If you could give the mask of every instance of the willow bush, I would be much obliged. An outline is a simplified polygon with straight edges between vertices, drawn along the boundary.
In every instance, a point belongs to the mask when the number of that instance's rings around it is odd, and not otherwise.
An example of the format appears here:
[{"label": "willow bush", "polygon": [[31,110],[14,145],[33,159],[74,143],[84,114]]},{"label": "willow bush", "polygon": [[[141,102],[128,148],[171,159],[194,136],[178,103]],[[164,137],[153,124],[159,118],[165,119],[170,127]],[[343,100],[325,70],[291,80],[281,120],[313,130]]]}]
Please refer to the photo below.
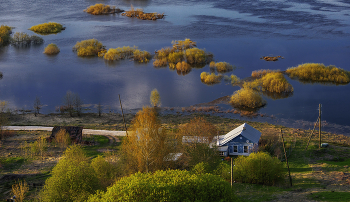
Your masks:
[{"label": "willow bush", "polygon": [[248,157],[240,156],[234,160],[233,174],[233,178],[238,182],[247,183],[267,185],[275,185],[284,180],[285,175],[284,168],[283,164],[277,158],[273,157],[266,153],[262,152],[256,153],[251,153]]},{"label": "willow bush", "polygon": [[259,93],[254,90],[250,88],[243,88],[239,90],[234,92],[230,99],[230,105],[231,103],[234,107],[243,108],[252,108],[252,109],[261,107],[265,105],[266,105],[266,101],[264,100],[263,99]]},{"label": "willow bush", "polygon": [[240,83],[240,78],[235,75],[232,74],[230,77],[231,83],[233,85]]},{"label": "willow bush", "polygon": [[206,84],[215,84],[220,83],[223,76],[221,75],[215,75],[215,73],[211,73],[211,74],[208,72],[202,72],[200,75],[201,81]]},{"label": "willow bush", "polygon": [[226,62],[220,62],[216,63],[213,61],[211,61],[209,65],[211,69],[212,68],[214,68],[218,71],[217,72],[223,73],[228,72],[233,70],[234,68],[233,66]]},{"label": "willow bush", "polygon": [[151,202],[156,201],[163,202],[167,201],[171,202],[182,201],[200,201],[204,202],[221,201],[236,201],[237,199],[234,194],[229,183],[220,177],[212,174],[195,175],[188,171],[184,170],[172,170],[162,171],[160,170],[153,173],[137,173],[127,177],[125,177],[116,182],[113,186],[109,187],[106,192],[100,192],[94,195],[90,196],[88,201],[118,201],[129,202],[136,201]]},{"label": "willow bush", "polygon": [[183,61],[184,59],[184,54],[181,50],[180,52],[175,52],[169,53],[168,58],[168,62],[170,63],[174,63],[176,64]]},{"label": "willow bush", "polygon": [[102,43],[100,42],[96,39],[87,39],[89,40],[84,40],[76,43],[74,47],[73,46],[73,51],[77,52],[77,55],[80,56],[94,56],[98,55],[99,52],[104,50],[105,49]]},{"label": "willow bush", "polygon": [[190,39],[186,38],[185,40],[178,40],[172,41],[174,51],[175,50],[180,50],[180,51],[196,47],[196,42],[195,42]]},{"label": "willow bush", "polygon": [[50,43],[52,44],[50,44],[45,48],[43,53],[50,55],[57,54],[61,51],[60,50],[56,44]]},{"label": "willow bush", "polygon": [[60,32],[63,28],[63,26],[61,24],[53,22],[48,22],[50,23],[43,23],[38,25],[32,26],[29,30],[39,33],[48,34],[52,33],[56,33]]},{"label": "willow bush", "polygon": [[0,28],[0,47],[5,45],[9,44],[11,38],[10,36],[12,28],[8,26],[4,25],[1,25]]},{"label": "willow bush", "polygon": [[206,63],[206,55],[205,51],[197,48],[190,48],[192,49],[187,49],[185,52],[186,61],[190,64],[202,64]]},{"label": "willow bush", "polygon": [[32,44],[36,45],[41,44],[45,41],[40,37],[35,35],[30,36],[27,34],[23,32],[16,32],[10,40],[11,44],[11,45],[18,46],[27,46]]},{"label": "willow bush", "polygon": [[268,73],[275,72],[278,70],[263,69],[260,70],[257,70],[252,72],[251,76],[254,78],[260,78]]},{"label": "willow bush", "polygon": [[168,63],[167,62],[166,58],[161,58],[163,59],[157,59],[153,62],[153,66],[156,67],[166,67]]},{"label": "willow bush", "polygon": [[137,49],[137,50],[134,51],[133,54],[134,61],[141,63],[145,63],[149,62],[149,61],[151,58],[151,54],[149,52],[145,51],[141,51]]},{"label": "willow bush", "polygon": [[84,11],[90,14],[97,15],[105,14],[110,12],[111,10],[110,6],[109,5],[101,4],[95,4],[90,6],[86,9]]},{"label": "willow bush", "polygon": [[331,65],[329,66],[325,66],[324,64],[314,63],[306,63],[300,65],[296,67],[288,68],[286,71],[290,78],[297,79],[307,82],[332,82],[338,84],[350,83],[350,72],[340,68]]},{"label": "willow bush", "polygon": [[270,72],[261,77],[261,83],[263,92],[264,91],[279,93],[280,93],[287,92],[285,93],[293,92],[293,90],[294,90],[292,86],[287,80],[281,72]]},{"label": "willow bush", "polygon": [[191,67],[187,62],[183,61],[182,62],[178,62],[176,65],[176,69],[177,71],[187,73],[185,72],[190,72],[192,68]]}]

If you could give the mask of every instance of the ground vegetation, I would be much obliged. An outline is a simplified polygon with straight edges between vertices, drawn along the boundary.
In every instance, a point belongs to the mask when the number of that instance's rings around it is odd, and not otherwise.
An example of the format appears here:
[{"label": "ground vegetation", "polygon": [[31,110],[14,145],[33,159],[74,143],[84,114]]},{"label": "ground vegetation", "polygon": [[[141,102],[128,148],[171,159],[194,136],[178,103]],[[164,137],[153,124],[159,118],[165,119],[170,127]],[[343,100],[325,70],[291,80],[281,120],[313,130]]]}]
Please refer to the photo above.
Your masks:
[{"label": "ground vegetation", "polygon": [[38,33],[45,34],[57,33],[63,30],[64,30],[64,28],[61,24],[53,22],[48,22],[50,23],[44,23],[33,26],[28,30],[30,30]]},{"label": "ground vegetation", "polygon": [[50,43],[52,44],[50,44],[45,48],[43,53],[50,55],[58,54],[60,51],[60,50],[56,44]]},{"label": "ground vegetation", "polygon": [[87,40],[83,40],[79,42],[77,42],[73,48],[73,50],[75,53],[76,51],[78,56],[97,56],[99,52],[100,52],[106,49],[105,48],[101,42],[100,42],[96,39],[89,39]]}]

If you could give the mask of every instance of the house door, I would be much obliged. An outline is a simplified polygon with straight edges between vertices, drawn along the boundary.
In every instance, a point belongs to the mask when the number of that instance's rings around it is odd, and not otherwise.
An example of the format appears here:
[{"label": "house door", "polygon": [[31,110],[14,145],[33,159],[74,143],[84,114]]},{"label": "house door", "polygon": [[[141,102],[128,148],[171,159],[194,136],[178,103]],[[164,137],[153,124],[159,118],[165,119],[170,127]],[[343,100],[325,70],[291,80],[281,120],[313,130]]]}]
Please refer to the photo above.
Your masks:
[{"label": "house door", "polygon": [[243,153],[243,145],[240,144],[238,147],[238,153]]},{"label": "house door", "polygon": [[230,154],[233,153],[233,146],[229,146],[229,152]]}]

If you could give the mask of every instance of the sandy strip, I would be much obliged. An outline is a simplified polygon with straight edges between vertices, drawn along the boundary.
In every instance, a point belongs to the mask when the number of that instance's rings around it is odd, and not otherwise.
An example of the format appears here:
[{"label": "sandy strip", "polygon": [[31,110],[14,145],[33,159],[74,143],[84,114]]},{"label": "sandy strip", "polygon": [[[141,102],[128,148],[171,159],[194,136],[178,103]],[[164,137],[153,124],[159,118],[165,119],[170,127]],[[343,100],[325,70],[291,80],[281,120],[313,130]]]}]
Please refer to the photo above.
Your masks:
[{"label": "sandy strip", "polygon": [[[120,136],[126,136],[126,132],[124,131],[117,131],[101,130],[83,129],[82,133],[84,134],[97,135],[103,135]],[[34,126],[3,126],[2,129],[5,130],[23,130],[40,131],[52,131],[53,127]]]}]

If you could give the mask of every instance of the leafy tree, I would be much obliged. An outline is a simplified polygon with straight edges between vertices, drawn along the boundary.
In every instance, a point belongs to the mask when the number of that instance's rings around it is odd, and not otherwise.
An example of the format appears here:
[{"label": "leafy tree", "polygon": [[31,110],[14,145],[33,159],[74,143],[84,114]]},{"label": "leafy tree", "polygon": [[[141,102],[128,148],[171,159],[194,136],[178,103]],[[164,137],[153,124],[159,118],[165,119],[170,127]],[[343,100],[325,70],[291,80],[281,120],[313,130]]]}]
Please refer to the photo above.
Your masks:
[{"label": "leafy tree", "polygon": [[5,45],[9,44],[11,38],[10,36],[12,28],[8,26],[4,25],[1,25],[0,28],[0,47]]},{"label": "leafy tree", "polygon": [[44,187],[40,193],[41,200],[50,202],[51,201],[59,202],[72,201],[84,201],[90,196],[88,195],[94,194],[96,190],[100,188],[98,179],[92,166],[90,165],[88,157],[85,155],[83,150],[80,146],[76,145],[71,145],[64,153],[63,158],[59,160],[58,164],[53,168],[52,172],[52,176],[46,180]]},{"label": "leafy tree", "polygon": [[101,187],[102,187],[105,189],[109,186],[115,181],[116,177],[116,169],[112,164],[107,161],[101,156],[99,154],[99,156],[93,159],[91,163],[91,165],[95,172],[100,183]]},{"label": "leafy tree", "polygon": [[241,156],[235,159],[234,163],[235,165],[233,171],[233,178],[239,182],[256,184],[273,185],[283,180],[285,175],[284,170],[283,164],[276,158],[271,156],[267,153],[261,152],[256,153],[252,153],[247,157]]},{"label": "leafy tree", "polygon": [[160,169],[164,168],[166,163],[164,160],[169,153],[172,147],[168,144],[167,135],[165,131],[161,126],[160,122],[154,109],[149,107],[145,107],[140,111],[138,112],[132,122],[131,127],[129,134],[125,139],[122,144],[122,154],[124,158],[126,165],[127,172],[134,173],[138,171],[143,172],[153,172]]},{"label": "leafy tree", "polygon": [[151,93],[150,99],[151,105],[155,106],[153,107],[160,106],[160,97],[159,93],[157,89],[153,89]]},{"label": "leafy tree", "polygon": [[105,202],[103,201],[130,202],[136,201],[151,202],[156,201],[163,202],[194,201],[209,202],[216,201],[220,202],[229,201],[235,201],[239,200],[235,196],[228,182],[218,176],[209,174],[197,175],[185,170],[168,170],[166,171],[157,171],[154,173],[137,173],[128,177],[124,177],[112,186],[108,188],[106,192],[100,192],[96,195],[90,196],[89,201],[93,202],[98,201]]}]

